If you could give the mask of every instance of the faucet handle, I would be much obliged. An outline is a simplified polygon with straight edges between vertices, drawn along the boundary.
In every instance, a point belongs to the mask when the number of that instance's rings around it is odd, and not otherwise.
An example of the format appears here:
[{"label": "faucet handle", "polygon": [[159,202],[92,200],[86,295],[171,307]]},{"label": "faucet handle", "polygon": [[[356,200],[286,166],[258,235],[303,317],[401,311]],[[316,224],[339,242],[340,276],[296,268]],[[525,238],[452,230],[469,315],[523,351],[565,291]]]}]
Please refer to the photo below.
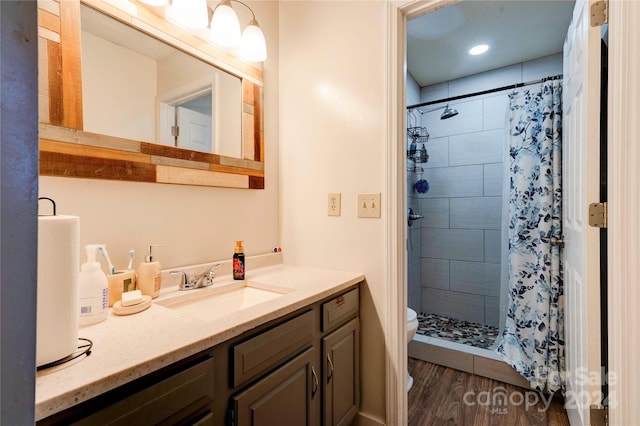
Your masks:
[{"label": "faucet handle", "polygon": [[193,279],[189,279],[187,275],[184,271],[175,271],[171,272],[171,275],[177,274],[181,274],[179,286],[179,290],[184,290],[195,289],[209,286],[213,284],[213,280],[215,276],[215,272],[211,271],[212,267],[209,267],[208,269],[194,276]]},{"label": "faucet handle", "polygon": [[190,283],[186,274],[184,271],[174,271],[170,273],[172,274],[170,275],[180,275],[179,290],[185,290],[190,289],[196,287],[191,283]]}]

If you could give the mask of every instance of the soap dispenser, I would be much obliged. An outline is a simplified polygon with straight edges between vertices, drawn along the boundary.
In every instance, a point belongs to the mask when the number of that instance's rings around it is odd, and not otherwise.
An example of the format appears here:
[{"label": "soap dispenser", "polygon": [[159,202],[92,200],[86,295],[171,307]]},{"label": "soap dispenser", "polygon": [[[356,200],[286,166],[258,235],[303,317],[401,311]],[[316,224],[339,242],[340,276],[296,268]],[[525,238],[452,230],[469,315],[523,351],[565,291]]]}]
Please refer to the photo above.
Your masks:
[{"label": "soap dispenser", "polygon": [[236,244],[233,257],[233,276],[234,280],[245,280],[245,259],[244,250],[242,244],[243,240],[236,240]]},{"label": "soap dispenser", "polygon": [[159,262],[154,260],[152,252],[153,247],[161,247],[157,245],[149,245],[148,255],[145,256],[145,261],[139,265],[137,272],[137,286],[143,295],[147,295],[155,298],[159,296],[161,285],[161,267]]},{"label": "soap dispenser", "polygon": [[101,245],[95,244],[90,244],[85,246],[87,261],[81,265],[81,269],[79,275],[79,303],[80,311],[79,324],[82,326],[97,323],[107,319],[108,311],[108,281],[106,276],[102,270],[100,264],[96,259],[96,255]]}]

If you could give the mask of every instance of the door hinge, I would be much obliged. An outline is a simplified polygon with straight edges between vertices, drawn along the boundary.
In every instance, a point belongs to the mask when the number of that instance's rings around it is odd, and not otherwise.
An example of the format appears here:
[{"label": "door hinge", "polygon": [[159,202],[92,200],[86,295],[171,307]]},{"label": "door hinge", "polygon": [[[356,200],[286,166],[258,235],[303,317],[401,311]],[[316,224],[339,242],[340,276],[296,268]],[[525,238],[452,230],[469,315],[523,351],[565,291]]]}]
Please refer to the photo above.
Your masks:
[{"label": "door hinge", "polygon": [[234,409],[228,409],[227,414],[227,425],[230,426],[236,426],[237,424],[237,422],[236,413]]},{"label": "door hinge", "polygon": [[608,419],[608,406],[596,405],[590,405],[590,426],[609,426]]},{"label": "door hinge", "polygon": [[608,0],[599,0],[590,5],[590,26],[595,27],[601,26],[608,23]]},{"label": "door hinge", "polygon": [[589,225],[593,227],[603,228],[607,228],[608,221],[607,202],[601,203],[591,203],[589,206]]},{"label": "door hinge", "polygon": [[179,135],[179,126],[171,126],[171,135],[174,137],[178,137]]}]

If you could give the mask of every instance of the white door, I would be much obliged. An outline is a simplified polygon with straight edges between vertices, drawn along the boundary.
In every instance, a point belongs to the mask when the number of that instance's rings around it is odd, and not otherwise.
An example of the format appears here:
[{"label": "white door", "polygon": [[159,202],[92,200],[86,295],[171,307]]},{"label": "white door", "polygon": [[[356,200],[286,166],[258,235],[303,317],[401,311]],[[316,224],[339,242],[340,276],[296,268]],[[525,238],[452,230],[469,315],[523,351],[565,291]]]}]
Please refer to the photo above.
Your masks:
[{"label": "white door", "polygon": [[589,425],[589,405],[600,403],[600,384],[594,375],[600,374],[599,230],[588,225],[588,204],[599,201],[600,56],[600,28],[589,26],[589,1],[577,0],[573,16],[564,45],[563,134],[563,229],[565,244],[563,254],[565,297],[565,325],[567,392],[564,398],[571,425]]},{"label": "white door", "polygon": [[212,120],[210,115],[203,114],[183,107],[176,107],[176,122],[179,129],[176,146],[182,148],[212,153]]}]

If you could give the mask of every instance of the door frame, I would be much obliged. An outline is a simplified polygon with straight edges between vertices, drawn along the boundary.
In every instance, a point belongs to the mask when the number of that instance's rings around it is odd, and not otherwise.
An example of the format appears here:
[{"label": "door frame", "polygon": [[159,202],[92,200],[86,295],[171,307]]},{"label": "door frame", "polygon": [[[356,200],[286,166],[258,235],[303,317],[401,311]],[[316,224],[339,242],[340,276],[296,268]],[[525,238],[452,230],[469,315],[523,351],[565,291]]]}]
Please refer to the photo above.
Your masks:
[{"label": "door frame", "polygon": [[636,403],[640,397],[640,384],[636,381],[640,374],[640,335],[637,330],[640,323],[640,222],[640,150],[638,146],[640,131],[640,83],[637,78],[640,72],[640,62],[636,44],[640,39],[640,28],[636,25],[640,18],[640,2],[609,0],[608,111],[608,269],[608,331],[609,371],[616,374],[615,381],[609,381],[609,394],[618,403],[609,405],[610,424],[637,424],[640,420],[640,405]]},{"label": "door frame", "polygon": [[[639,215],[640,207],[640,152],[638,146],[640,131],[640,83],[636,76],[640,74],[640,62],[636,47],[640,37],[640,2],[610,0],[609,5],[609,42],[608,187],[609,223],[608,253],[609,259],[608,277],[609,368],[616,376],[616,381],[608,383],[617,403],[609,406],[610,424],[629,424],[640,421],[640,405],[634,402],[640,397],[640,384],[634,379],[640,376],[640,334],[636,333],[640,322],[640,227]],[[388,425],[407,424],[406,368],[407,364],[406,327],[407,286],[397,284],[406,282],[406,268],[405,191],[406,181],[403,155],[406,81],[405,70],[406,56],[405,45],[406,19],[420,16],[458,2],[454,0],[398,0],[388,3],[387,30],[388,96],[387,121],[387,191],[390,201],[387,208],[387,293],[386,320],[387,324],[386,419]]]},{"label": "door frame", "polygon": [[386,167],[387,177],[386,191],[390,201],[387,205],[386,240],[387,275],[385,344],[387,349],[386,362],[386,425],[400,425],[407,424],[408,413],[407,382],[407,342],[406,323],[407,289],[403,283],[407,282],[406,205],[406,170],[404,152],[406,109],[406,20],[418,17],[455,3],[460,0],[396,0],[387,2],[387,104],[387,163]]}]

